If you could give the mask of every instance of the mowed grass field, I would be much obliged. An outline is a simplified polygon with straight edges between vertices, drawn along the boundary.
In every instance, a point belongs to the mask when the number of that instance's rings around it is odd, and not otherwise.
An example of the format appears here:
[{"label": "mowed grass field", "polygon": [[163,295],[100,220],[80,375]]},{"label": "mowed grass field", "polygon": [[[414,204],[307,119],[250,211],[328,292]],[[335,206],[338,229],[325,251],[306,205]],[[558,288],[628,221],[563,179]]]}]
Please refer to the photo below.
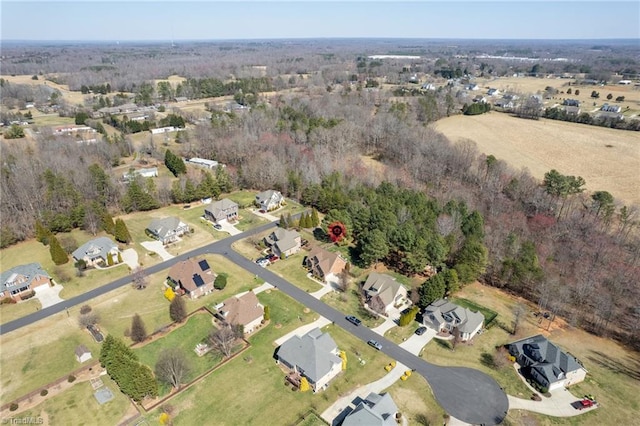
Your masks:
[{"label": "mowed grass field", "polygon": [[476,116],[453,116],[437,121],[433,127],[444,134],[454,143],[467,138],[476,143],[479,151],[505,161],[516,169],[527,168],[533,176],[542,180],[545,173],[552,169],[557,169],[561,174],[582,176],[586,182],[586,187],[589,191],[606,190],[626,204],[640,204],[640,135],[636,132],[619,130],[559,121],[542,119],[537,121],[517,118],[505,113],[492,112]]}]

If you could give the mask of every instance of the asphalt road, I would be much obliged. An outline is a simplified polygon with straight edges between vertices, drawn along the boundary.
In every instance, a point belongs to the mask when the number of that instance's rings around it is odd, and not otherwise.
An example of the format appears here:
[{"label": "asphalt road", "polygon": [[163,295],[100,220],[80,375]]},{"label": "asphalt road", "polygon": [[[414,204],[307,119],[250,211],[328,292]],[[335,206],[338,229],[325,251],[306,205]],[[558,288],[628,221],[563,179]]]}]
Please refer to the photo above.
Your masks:
[{"label": "asphalt road", "polygon": [[[490,425],[501,423],[507,413],[509,403],[506,395],[494,379],[478,370],[460,367],[444,367],[431,364],[363,326],[356,326],[345,319],[345,314],[329,306],[267,269],[263,268],[232,250],[230,246],[233,242],[276,226],[274,221],[238,235],[229,237],[144,269],[149,275],[168,268],[179,261],[205,254],[221,254],[239,266],[268,282],[299,302],[366,342],[372,338],[382,344],[382,352],[419,373],[427,380],[437,400],[446,412],[452,416],[467,423]],[[111,283],[16,320],[0,325],[0,335],[13,331],[54,314],[61,312],[70,307],[78,305],[130,283],[131,277],[125,277]]]}]

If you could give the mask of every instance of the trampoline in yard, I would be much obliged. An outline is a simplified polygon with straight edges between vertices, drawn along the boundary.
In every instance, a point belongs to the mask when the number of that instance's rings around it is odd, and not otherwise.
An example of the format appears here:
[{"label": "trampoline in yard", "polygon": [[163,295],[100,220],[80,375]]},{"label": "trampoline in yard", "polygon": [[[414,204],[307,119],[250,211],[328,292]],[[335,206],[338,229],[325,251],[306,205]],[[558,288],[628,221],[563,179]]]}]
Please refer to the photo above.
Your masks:
[{"label": "trampoline in yard", "polygon": [[94,392],[94,396],[100,405],[102,405],[108,402],[114,398],[113,394],[109,388],[105,386],[104,386]]}]

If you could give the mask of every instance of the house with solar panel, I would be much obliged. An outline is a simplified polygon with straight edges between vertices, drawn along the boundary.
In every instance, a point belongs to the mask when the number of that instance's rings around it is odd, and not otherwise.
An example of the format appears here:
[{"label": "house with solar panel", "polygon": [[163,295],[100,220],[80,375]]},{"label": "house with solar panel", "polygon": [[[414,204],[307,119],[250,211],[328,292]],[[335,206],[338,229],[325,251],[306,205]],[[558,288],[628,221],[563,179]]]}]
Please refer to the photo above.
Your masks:
[{"label": "house with solar panel", "polygon": [[192,299],[211,293],[214,289],[213,285],[217,274],[214,273],[206,259],[200,260],[191,258],[177,263],[169,270],[167,281],[175,290],[187,295]]},{"label": "house with solar panel", "polygon": [[562,350],[542,335],[536,335],[505,345],[509,352],[520,366],[520,371],[525,377],[533,379],[542,387],[550,391],[575,384],[581,382],[585,379],[587,371],[579,360],[572,355]]}]

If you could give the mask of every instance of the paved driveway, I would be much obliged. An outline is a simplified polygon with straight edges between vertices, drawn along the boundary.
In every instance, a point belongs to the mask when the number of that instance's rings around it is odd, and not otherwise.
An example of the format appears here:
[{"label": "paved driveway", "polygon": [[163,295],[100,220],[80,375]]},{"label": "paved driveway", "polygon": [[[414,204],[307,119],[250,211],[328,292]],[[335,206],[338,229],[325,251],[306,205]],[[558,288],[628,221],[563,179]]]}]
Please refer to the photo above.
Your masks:
[{"label": "paved driveway", "polygon": [[40,301],[42,309],[49,307],[63,301],[59,296],[60,291],[63,289],[63,286],[57,284],[52,287],[48,285],[42,285],[34,288],[36,294],[35,297]]},{"label": "paved driveway", "polygon": [[565,387],[551,392],[552,396],[548,398],[543,396],[541,401],[526,400],[508,395],[509,405],[509,409],[518,409],[530,411],[556,417],[568,417],[577,416],[597,408],[596,406],[579,410],[573,407],[572,404],[581,399],[571,394]]},{"label": "paved driveway", "polygon": [[226,232],[233,236],[237,235],[242,233],[242,231],[238,230],[234,225],[225,220],[218,224],[220,225],[222,229],[221,228],[220,232]]},{"label": "paved driveway", "polygon": [[122,256],[123,262],[127,264],[131,269],[132,270],[136,269],[139,265],[138,258],[138,254],[135,249],[131,248],[127,249],[122,252]]},{"label": "paved driveway", "polygon": [[159,241],[148,241],[139,243],[145,248],[150,251],[157,253],[162,259],[164,261],[172,259],[174,256],[169,253],[165,250],[164,245]]},{"label": "paved driveway", "polygon": [[383,336],[386,332],[392,328],[397,326],[398,324],[393,319],[389,318],[385,318],[385,321],[377,327],[370,329],[374,332]]}]

